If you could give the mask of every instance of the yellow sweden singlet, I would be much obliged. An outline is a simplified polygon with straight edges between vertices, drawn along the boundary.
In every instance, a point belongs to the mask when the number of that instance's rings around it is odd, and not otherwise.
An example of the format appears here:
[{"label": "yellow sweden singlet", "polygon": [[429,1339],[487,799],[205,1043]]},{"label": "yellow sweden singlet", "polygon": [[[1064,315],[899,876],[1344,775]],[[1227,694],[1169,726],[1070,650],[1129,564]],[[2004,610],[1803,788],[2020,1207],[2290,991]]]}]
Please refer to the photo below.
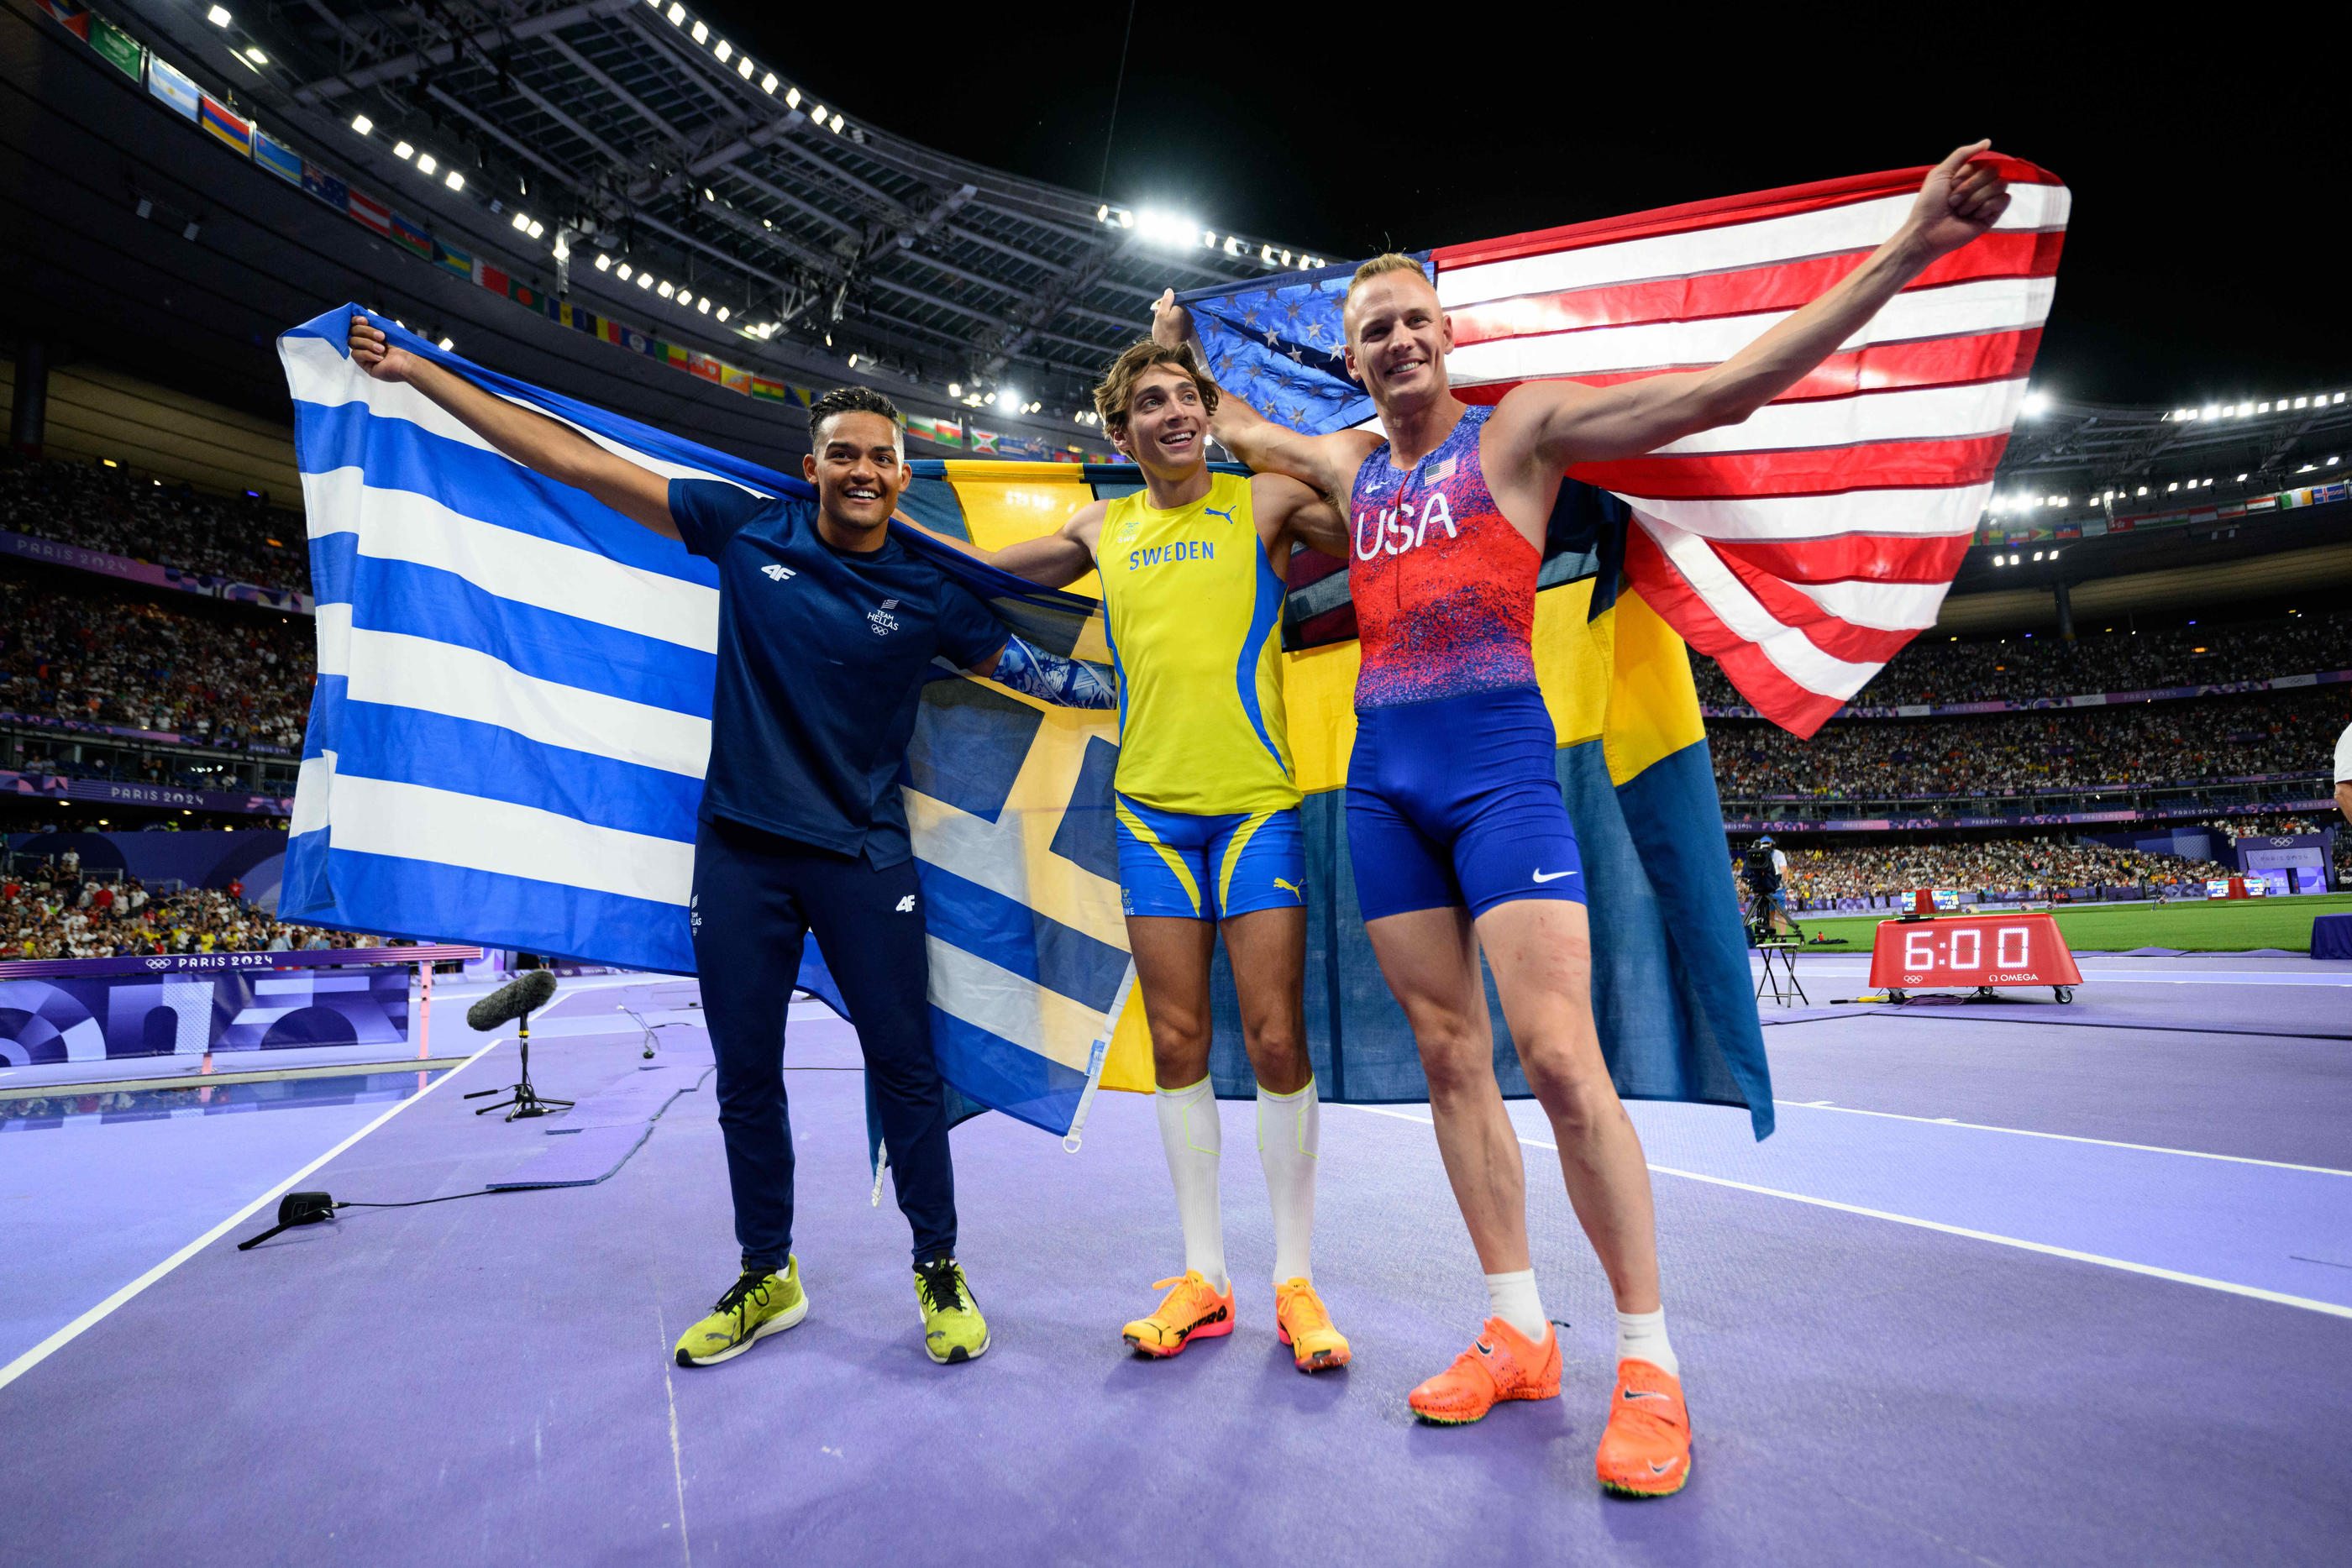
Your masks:
[{"label": "yellow sweden singlet", "polygon": [[1196,815],[1246,813],[1297,805],[1301,796],[1294,779],[1276,661],[1284,584],[1270,567],[1255,522],[1247,476],[1219,474],[1206,497],[1181,509],[1153,510],[1146,491],[1109,501],[1097,556],[1109,637],[1119,679],[1121,747],[1114,782],[1118,792],[1149,808]]}]

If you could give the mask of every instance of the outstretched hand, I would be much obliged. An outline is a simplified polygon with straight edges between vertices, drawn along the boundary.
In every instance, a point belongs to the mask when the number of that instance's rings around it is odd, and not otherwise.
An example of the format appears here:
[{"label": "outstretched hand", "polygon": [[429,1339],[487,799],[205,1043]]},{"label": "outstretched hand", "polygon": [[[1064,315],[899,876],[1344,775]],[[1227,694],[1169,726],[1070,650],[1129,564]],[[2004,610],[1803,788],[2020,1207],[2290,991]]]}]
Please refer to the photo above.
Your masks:
[{"label": "outstretched hand", "polygon": [[1991,161],[1973,162],[1991,146],[1988,140],[1958,148],[1929,173],[1907,222],[1930,259],[1957,250],[1991,229],[2011,203],[2007,183]]},{"label": "outstretched hand", "polygon": [[1176,303],[1174,290],[1168,287],[1153,304],[1152,340],[1163,348],[1180,348],[1192,340],[1194,330],[1189,309]]},{"label": "outstretched hand", "polygon": [[354,314],[351,320],[348,346],[352,361],[373,379],[389,382],[398,382],[405,380],[415,360],[405,350],[391,345],[385,334],[363,315]]}]

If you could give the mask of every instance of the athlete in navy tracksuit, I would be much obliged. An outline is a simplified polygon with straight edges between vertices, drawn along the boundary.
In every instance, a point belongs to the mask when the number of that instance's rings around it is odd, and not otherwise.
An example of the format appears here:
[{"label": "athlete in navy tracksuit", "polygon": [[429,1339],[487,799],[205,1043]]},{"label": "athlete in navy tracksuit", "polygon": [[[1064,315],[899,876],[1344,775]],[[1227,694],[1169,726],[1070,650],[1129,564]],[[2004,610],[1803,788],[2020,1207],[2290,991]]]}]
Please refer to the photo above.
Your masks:
[{"label": "athlete in navy tracksuit", "polygon": [[514,460],[592,495],[718,565],[721,589],[711,752],[699,813],[690,920],[717,1075],[742,1272],[711,1313],[678,1340],[677,1360],[692,1366],[725,1360],[804,1317],[808,1301],[791,1252],[793,1161],[782,1065],[786,1013],[807,935],[814,932],[858,1032],[901,1207],[911,1226],[927,1349],[937,1362],[969,1360],[987,1349],[988,1333],[957,1264],[953,1180],[942,1092],[930,1041],[922,900],[896,777],[915,724],[921,685],[935,656],[1052,703],[1114,706],[1114,694],[1090,669],[1012,638],[981,601],[887,534],[905,475],[899,420],[888,400],[862,387],[831,392],[810,409],[814,453],[804,463],[818,499],[764,498],[725,482],[664,478],[443,369],[387,346],[382,333],[356,316],[350,335],[353,359],[376,378],[410,382]]}]

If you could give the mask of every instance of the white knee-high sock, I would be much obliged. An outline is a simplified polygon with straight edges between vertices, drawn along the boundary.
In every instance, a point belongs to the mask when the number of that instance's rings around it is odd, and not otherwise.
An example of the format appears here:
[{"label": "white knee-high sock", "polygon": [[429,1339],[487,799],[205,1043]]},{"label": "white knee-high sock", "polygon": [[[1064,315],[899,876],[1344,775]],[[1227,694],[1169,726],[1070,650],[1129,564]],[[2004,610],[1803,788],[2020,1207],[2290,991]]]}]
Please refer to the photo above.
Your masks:
[{"label": "white knee-high sock", "polygon": [[1218,1178],[1222,1145],[1221,1128],[1212,1080],[1206,1077],[1195,1085],[1177,1090],[1159,1089],[1154,1096],[1160,1128],[1175,1192],[1184,1242],[1186,1270],[1198,1271],[1221,1293],[1230,1290],[1223,1250]]},{"label": "white knee-high sock", "polygon": [[1679,1377],[1679,1364],[1668,1340],[1662,1308],[1647,1313],[1617,1312],[1617,1359],[1645,1359],[1672,1376]]},{"label": "white knee-high sock", "polygon": [[1314,1214],[1316,1174],[1319,1162],[1319,1098],[1312,1079],[1300,1090],[1289,1094],[1275,1094],[1261,1084],[1257,1088],[1258,1144],[1271,1202],[1275,1244],[1274,1281],[1278,1287],[1294,1278],[1311,1280],[1311,1243]]}]

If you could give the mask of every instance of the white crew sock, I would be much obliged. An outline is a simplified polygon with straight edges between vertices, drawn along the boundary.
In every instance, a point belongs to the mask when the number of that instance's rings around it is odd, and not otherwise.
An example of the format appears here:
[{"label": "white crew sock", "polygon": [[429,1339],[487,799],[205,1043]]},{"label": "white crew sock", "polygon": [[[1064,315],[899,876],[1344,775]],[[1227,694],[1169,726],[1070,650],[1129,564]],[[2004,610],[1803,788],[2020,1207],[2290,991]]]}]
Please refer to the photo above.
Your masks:
[{"label": "white crew sock", "polygon": [[1294,1278],[1311,1280],[1311,1243],[1314,1214],[1316,1174],[1319,1162],[1319,1099],[1312,1079],[1300,1090],[1289,1094],[1275,1094],[1261,1084],[1257,1087],[1258,1145],[1271,1203],[1275,1242],[1274,1282],[1279,1287]]},{"label": "white crew sock", "polygon": [[1645,1313],[1617,1312],[1617,1358],[1621,1361],[1630,1358],[1648,1361],[1671,1375],[1679,1378],[1679,1364],[1668,1341],[1663,1308]]},{"label": "white crew sock", "polygon": [[1549,1324],[1541,1304],[1532,1268],[1517,1271],[1484,1275],[1490,1294],[1491,1314],[1499,1318],[1534,1343],[1540,1345]]},{"label": "white crew sock", "polygon": [[1229,1290],[1222,1230],[1218,1178],[1222,1145],[1221,1126],[1211,1078],[1204,1077],[1199,1083],[1180,1090],[1159,1089],[1154,1096],[1160,1128],[1174,1188],[1184,1241],[1185,1268],[1201,1273],[1222,1294]]}]

